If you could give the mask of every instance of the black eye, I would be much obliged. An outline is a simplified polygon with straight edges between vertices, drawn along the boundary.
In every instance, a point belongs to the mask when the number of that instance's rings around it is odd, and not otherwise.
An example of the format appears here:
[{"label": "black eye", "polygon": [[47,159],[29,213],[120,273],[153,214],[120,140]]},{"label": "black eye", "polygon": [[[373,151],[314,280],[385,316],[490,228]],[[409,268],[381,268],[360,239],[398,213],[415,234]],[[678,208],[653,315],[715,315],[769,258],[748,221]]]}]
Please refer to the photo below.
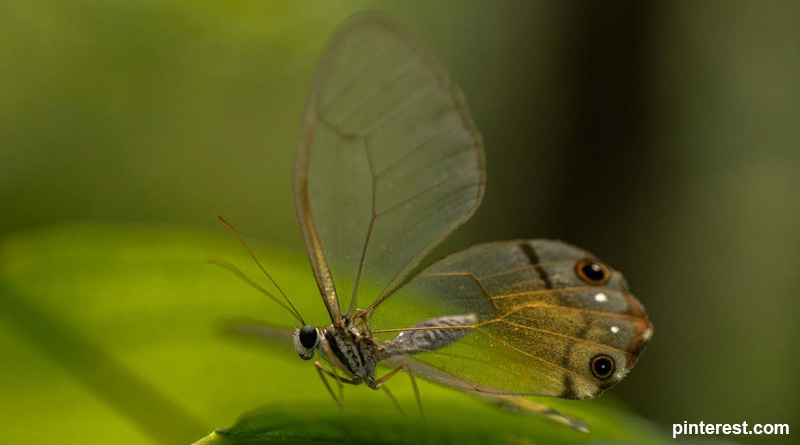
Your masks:
[{"label": "black eye", "polygon": [[301,328],[299,335],[300,343],[307,349],[311,349],[315,347],[317,343],[317,331],[315,327],[311,325],[306,325]]},{"label": "black eye", "polygon": [[593,285],[601,285],[606,283],[610,279],[611,274],[608,268],[601,263],[588,259],[583,259],[576,264],[575,271],[579,278],[588,284]]},{"label": "black eye", "polygon": [[591,370],[595,377],[602,380],[608,379],[613,373],[615,369],[615,363],[613,358],[605,354],[601,354],[596,356],[592,358],[590,366]]}]

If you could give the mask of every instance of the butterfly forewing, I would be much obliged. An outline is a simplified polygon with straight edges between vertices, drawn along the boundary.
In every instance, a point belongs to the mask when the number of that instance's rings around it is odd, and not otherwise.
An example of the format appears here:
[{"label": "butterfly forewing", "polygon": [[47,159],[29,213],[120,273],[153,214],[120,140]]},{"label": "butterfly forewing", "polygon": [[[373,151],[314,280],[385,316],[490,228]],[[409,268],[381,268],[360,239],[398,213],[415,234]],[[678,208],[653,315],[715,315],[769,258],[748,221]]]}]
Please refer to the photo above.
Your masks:
[{"label": "butterfly forewing", "polygon": [[401,31],[383,19],[372,17],[345,24],[331,41],[320,66],[307,105],[295,168],[295,197],[298,214],[317,281],[335,324],[344,313],[354,314],[356,307],[366,307],[398,285],[431,249],[473,213],[482,198],[484,181],[484,159],[481,138],[471,121],[461,94],[449,84],[439,66]]},{"label": "butterfly forewing", "polygon": [[[652,333],[652,327],[640,303],[629,293],[626,282],[620,273],[606,267],[609,276],[602,282],[588,282],[580,276],[577,265],[600,263],[588,252],[562,242],[546,240],[524,240],[479,245],[448,257],[423,270],[410,282],[377,306],[371,321],[372,330],[414,327],[421,321],[448,316],[474,316],[475,322],[468,334],[453,342],[443,342],[443,347],[425,352],[406,349],[407,360],[421,375],[450,386],[472,385],[482,388],[479,392],[544,395],[571,398],[590,398],[612,386],[628,373]],[[377,334],[388,341],[396,333]],[[429,331],[420,334],[435,335]]]}]

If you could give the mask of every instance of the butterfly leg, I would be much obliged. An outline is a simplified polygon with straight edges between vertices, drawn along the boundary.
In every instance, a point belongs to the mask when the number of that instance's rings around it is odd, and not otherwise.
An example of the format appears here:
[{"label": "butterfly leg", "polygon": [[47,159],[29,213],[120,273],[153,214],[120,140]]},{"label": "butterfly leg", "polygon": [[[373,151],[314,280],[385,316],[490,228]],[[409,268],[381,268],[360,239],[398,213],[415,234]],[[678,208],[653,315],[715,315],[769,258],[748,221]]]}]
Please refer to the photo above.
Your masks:
[{"label": "butterfly leg", "polygon": [[[324,367],[320,361],[315,361],[315,367],[322,381],[329,393],[338,405],[340,411],[343,411],[343,393],[344,383],[352,384],[356,384],[356,382],[341,377]],[[326,375],[332,377],[337,382],[339,393],[338,398],[326,378]]]},{"label": "butterfly leg", "polygon": [[418,388],[414,374],[410,366],[406,363],[402,363],[402,364],[379,379],[376,380],[376,386],[380,387],[385,382],[396,375],[400,371],[404,369],[408,374],[410,378],[415,397],[420,413],[423,418],[425,417]]},{"label": "butterfly leg", "polygon": [[381,385],[380,386],[380,387],[385,393],[389,398],[401,414],[403,417],[407,419],[407,415],[406,414],[397,400],[389,389],[385,384]]},{"label": "butterfly leg", "polygon": [[520,396],[495,396],[483,395],[482,397],[488,401],[506,410],[535,415],[542,417],[548,420],[571,428],[580,432],[587,433],[590,429],[587,423],[579,419],[568,416],[548,406]]}]

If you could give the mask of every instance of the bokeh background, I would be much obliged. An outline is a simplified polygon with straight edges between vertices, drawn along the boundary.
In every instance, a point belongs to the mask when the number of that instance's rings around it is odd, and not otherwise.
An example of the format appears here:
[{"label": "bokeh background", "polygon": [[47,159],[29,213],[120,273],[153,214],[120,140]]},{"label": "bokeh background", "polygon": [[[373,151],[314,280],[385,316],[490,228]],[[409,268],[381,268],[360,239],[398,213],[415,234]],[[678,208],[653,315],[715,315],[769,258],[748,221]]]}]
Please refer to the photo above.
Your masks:
[{"label": "bokeh background", "polygon": [[[249,237],[299,252],[303,248],[291,197],[292,158],[305,98],[323,44],[336,25],[356,10],[380,10],[391,14],[439,57],[464,92],[487,149],[488,181],[484,203],[476,215],[437,252],[442,254],[482,241],[527,237],[559,238],[587,248],[624,273],[655,323],[655,337],[635,369],[613,392],[644,417],[665,425],[681,422],[800,424],[798,370],[800,225],[800,2],[615,1],[611,2],[502,1],[288,2],[145,1],[125,2],[1,1],[0,15],[0,236],[62,221],[101,221],[169,225],[221,232],[215,215],[223,215]],[[788,438],[761,437],[771,444]]]}]

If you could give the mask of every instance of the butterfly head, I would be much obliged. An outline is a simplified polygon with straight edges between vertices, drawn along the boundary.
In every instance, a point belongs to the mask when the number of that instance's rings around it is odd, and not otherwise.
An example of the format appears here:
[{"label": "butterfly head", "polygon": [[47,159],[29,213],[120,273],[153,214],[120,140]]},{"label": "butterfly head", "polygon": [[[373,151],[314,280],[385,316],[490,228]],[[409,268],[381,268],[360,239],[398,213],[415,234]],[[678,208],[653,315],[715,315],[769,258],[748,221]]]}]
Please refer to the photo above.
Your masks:
[{"label": "butterfly head", "polygon": [[296,351],[301,358],[305,360],[310,360],[314,355],[314,351],[320,341],[321,332],[315,326],[307,324],[301,327],[297,326],[296,325],[293,333],[293,344]]}]

